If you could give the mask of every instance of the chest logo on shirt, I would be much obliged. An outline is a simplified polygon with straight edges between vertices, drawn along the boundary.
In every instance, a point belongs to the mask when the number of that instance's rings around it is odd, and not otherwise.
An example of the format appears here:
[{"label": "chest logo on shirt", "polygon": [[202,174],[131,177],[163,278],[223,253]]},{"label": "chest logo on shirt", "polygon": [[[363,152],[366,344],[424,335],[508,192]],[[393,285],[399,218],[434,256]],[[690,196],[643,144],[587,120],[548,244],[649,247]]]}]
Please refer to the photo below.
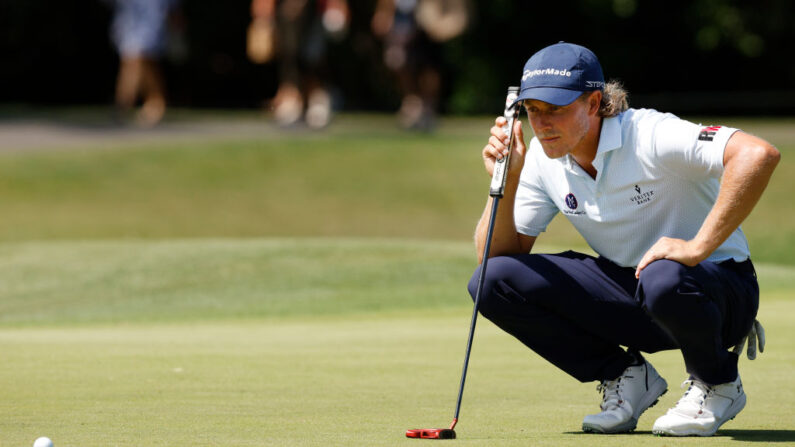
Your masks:
[{"label": "chest logo on shirt", "polygon": [[711,127],[706,127],[701,130],[698,137],[698,140],[711,142],[714,138],[714,136],[717,132],[722,126],[709,126]]},{"label": "chest logo on shirt", "polygon": [[565,200],[566,205],[571,209],[574,210],[578,207],[578,202],[575,196],[571,193],[570,193],[566,195]]},{"label": "chest logo on shirt", "polygon": [[635,185],[634,188],[637,194],[631,197],[629,200],[637,205],[641,205],[649,202],[653,199],[655,194],[654,190],[650,190],[644,191],[641,189],[639,185]]}]

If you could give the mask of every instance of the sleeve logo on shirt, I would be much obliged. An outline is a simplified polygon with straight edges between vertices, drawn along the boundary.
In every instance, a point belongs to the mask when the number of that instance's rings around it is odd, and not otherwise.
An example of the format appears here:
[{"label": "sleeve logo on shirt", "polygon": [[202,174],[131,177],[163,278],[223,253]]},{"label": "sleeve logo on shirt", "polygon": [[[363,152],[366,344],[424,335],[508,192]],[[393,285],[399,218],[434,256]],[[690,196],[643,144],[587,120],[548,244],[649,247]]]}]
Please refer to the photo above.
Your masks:
[{"label": "sleeve logo on shirt", "polygon": [[711,127],[706,127],[701,130],[698,137],[698,140],[711,142],[714,138],[714,136],[717,132],[722,126],[709,126]]}]

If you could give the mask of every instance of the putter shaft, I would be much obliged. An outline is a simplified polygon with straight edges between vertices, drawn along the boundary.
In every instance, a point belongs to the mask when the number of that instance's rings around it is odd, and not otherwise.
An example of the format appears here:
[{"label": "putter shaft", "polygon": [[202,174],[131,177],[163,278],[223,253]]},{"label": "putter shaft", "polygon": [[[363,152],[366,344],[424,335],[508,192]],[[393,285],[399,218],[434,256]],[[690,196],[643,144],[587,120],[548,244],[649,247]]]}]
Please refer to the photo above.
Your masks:
[{"label": "putter shaft", "polygon": [[494,196],[492,206],[481,268],[478,280],[477,288],[471,321],[465,356],[456,407],[454,418],[450,428],[453,429],[457,423],[459,416],[463,393],[468,367],[476,323],[480,299],[482,293],[486,270],[492,238],[500,196]]}]

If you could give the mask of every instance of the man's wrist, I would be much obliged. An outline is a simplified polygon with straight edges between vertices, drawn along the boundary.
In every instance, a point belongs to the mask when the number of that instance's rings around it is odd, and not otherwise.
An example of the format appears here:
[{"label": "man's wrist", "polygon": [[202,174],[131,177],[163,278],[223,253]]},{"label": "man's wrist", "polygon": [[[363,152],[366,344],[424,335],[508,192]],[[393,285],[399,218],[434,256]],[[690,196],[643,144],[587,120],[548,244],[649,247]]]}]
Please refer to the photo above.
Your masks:
[{"label": "man's wrist", "polygon": [[708,240],[703,240],[697,237],[687,242],[691,249],[691,253],[694,259],[699,263],[707,259],[710,255],[717,247],[713,247],[713,242]]},{"label": "man's wrist", "polygon": [[506,194],[510,193],[513,196],[516,192],[520,183],[520,179],[519,175],[512,175],[508,172],[508,177],[506,178],[505,187],[504,189]]}]

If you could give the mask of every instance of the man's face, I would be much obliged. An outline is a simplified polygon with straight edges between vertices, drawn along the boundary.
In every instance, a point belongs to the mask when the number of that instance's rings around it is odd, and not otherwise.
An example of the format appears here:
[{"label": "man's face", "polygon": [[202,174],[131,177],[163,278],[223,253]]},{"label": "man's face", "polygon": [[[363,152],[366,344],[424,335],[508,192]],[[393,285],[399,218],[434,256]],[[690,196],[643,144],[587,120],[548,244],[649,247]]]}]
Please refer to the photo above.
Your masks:
[{"label": "man's face", "polygon": [[591,125],[589,110],[591,101],[588,100],[590,95],[586,95],[565,106],[558,106],[537,100],[525,100],[523,104],[527,112],[529,120],[535,134],[542,146],[546,155],[550,158],[558,158],[571,153],[585,137]]}]

